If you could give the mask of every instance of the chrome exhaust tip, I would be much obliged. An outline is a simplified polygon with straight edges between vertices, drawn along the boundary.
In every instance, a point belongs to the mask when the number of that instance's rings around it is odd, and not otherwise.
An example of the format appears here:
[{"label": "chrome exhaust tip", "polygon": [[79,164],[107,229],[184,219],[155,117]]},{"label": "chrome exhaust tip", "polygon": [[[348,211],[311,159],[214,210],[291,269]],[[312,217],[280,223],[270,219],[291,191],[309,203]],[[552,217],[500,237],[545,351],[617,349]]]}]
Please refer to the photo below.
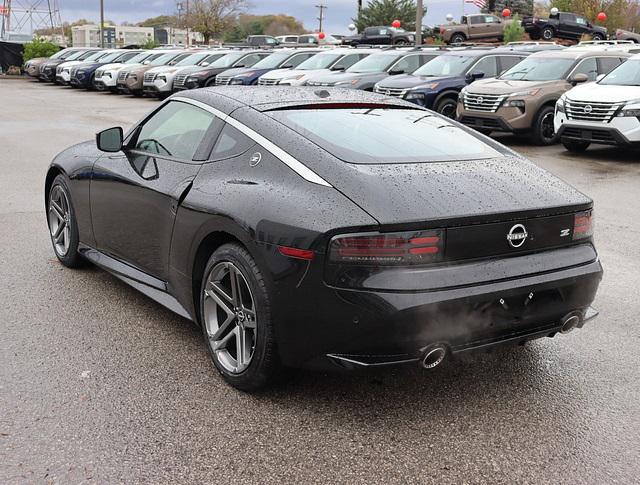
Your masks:
[{"label": "chrome exhaust tip", "polygon": [[420,365],[425,369],[432,369],[436,367],[441,364],[444,360],[447,354],[447,348],[443,345],[438,344],[431,346],[426,349],[423,356],[420,360]]},{"label": "chrome exhaust tip", "polygon": [[581,320],[580,315],[574,313],[566,316],[562,319],[562,325],[560,331],[562,334],[566,334],[570,332],[576,328],[579,324]]}]

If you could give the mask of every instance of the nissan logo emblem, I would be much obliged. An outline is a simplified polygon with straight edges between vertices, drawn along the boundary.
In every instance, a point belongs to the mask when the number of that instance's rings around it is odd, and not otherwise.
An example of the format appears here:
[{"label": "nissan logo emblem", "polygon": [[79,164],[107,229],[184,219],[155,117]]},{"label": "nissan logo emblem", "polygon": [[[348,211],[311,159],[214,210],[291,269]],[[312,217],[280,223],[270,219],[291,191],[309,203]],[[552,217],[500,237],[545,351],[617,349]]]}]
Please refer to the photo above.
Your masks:
[{"label": "nissan logo emblem", "polygon": [[590,105],[586,105],[584,108],[584,112],[587,113],[587,114],[592,112],[592,106]]},{"label": "nissan logo emblem", "polygon": [[507,239],[509,244],[514,248],[518,248],[522,246],[525,242],[528,236],[527,230],[524,225],[520,224],[516,224],[510,229],[507,235]]}]

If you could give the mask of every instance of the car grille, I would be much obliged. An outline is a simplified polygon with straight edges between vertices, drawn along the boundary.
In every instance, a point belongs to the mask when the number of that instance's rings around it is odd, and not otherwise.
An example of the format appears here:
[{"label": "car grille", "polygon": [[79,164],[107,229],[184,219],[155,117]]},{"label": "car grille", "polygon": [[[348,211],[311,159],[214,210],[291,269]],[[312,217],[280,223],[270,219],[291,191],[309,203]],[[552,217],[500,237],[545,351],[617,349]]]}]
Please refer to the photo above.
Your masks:
[{"label": "car grille", "polygon": [[497,119],[491,118],[478,117],[470,116],[463,116],[459,121],[465,125],[470,126],[476,128],[484,128],[493,129],[501,132],[503,128],[501,124]]},{"label": "car grille", "polygon": [[217,76],[216,79],[216,85],[229,85],[231,81],[231,77],[225,77]]},{"label": "car grille", "polygon": [[258,83],[259,85],[268,86],[276,85],[280,82],[279,81],[278,79],[267,79],[259,78]]},{"label": "car grille", "polygon": [[569,127],[567,126],[560,136],[598,143],[612,145],[618,144],[611,131],[606,130],[597,130],[599,129],[590,130],[574,127]]},{"label": "car grille", "polygon": [[567,117],[570,120],[592,121],[596,122],[609,123],[617,111],[624,103],[590,102],[570,100],[565,100],[565,109]]},{"label": "car grille", "polygon": [[471,93],[465,93],[462,99],[465,109],[470,110],[495,113],[506,96],[502,95],[479,94]]},{"label": "car grille", "polygon": [[145,82],[143,83],[153,83],[157,75],[156,73],[145,73],[143,81]]},{"label": "car grille", "polygon": [[127,78],[129,73],[127,72],[120,72],[118,75],[118,81],[125,81]]},{"label": "car grille", "polygon": [[188,74],[179,74],[181,75],[177,75],[174,80],[174,87],[183,87],[185,84]]},{"label": "car grille", "polygon": [[379,94],[390,96],[399,97],[404,97],[408,90],[409,89],[401,88],[391,88],[375,87],[374,91]]}]

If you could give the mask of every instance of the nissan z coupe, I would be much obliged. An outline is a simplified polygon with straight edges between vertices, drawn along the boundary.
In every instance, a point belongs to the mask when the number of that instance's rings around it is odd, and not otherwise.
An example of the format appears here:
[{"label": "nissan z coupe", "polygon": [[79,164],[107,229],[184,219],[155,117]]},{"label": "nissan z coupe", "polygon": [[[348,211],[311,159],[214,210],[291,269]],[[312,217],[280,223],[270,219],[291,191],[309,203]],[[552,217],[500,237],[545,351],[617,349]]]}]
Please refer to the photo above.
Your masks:
[{"label": "nissan z coupe", "polygon": [[53,161],[46,176],[45,193],[48,224],[55,254],[64,266],[75,267],[88,260],[200,326],[215,367],[230,384],[244,391],[268,386],[284,367],[355,368],[414,362],[431,369],[449,355],[508,342],[517,343],[578,328],[597,313],[591,307],[603,271],[592,241],[592,200],[539,167],[491,139],[438,114],[402,100],[341,88],[219,87],[184,92],[169,98],[130,130],[114,128],[98,133],[95,139],[64,150]]}]

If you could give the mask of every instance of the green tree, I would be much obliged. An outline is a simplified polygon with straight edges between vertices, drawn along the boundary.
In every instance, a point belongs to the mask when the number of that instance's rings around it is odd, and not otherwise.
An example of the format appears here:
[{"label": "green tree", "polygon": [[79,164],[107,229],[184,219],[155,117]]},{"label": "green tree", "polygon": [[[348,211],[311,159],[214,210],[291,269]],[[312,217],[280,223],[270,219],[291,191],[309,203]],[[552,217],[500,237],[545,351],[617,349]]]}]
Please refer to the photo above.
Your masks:
[{"label": "green tree", "polygon": [[517,14],[513,16],[512,21],[505,25],[503,32],[503,38],[505,43],[512,42],[516,42],[521,41],[525,32],[524,28],[519,23],[520,18]]},{"label": "green tree", "polygon": [[172,15],[160,15],[160,16],[149,18],[143,21],[136,24],[141,27],[156,27],[173,26],[177,24],[177,20],[176,16]]},{"label": "green tree", "polygon": [[222,37],[223,33],[234,25],[239,14],[244,12],[248,7],[248,0],[191,0],[190,13],[185,19],[189,27],[193,30],[202,34],[206,44],[210,39]]},{"label": "green tree", "polygon": [[370,0],[367,5],[361,9],[357,18],[353,19],[357,28],[360,32],[365,28],[371,26],[384,25],[388,26],[395,20],[399,20],[403,28],[410,31],[415,30],[416,20],[416,4],[414,0]]},{"label": "green tree", "polygon": [[153,49],[159,46],[159,44],[153,39],[148,39],[145,43],[140,46],[141,49]]},{"label": "green tree", "polygon": [[24,45],[23,57],[25,62],[29,60],[34,58],[45,57],[49,57],[58,52],[61,49],[57,45],[39,38],[35,38],[33,41],[29,42]]}]

